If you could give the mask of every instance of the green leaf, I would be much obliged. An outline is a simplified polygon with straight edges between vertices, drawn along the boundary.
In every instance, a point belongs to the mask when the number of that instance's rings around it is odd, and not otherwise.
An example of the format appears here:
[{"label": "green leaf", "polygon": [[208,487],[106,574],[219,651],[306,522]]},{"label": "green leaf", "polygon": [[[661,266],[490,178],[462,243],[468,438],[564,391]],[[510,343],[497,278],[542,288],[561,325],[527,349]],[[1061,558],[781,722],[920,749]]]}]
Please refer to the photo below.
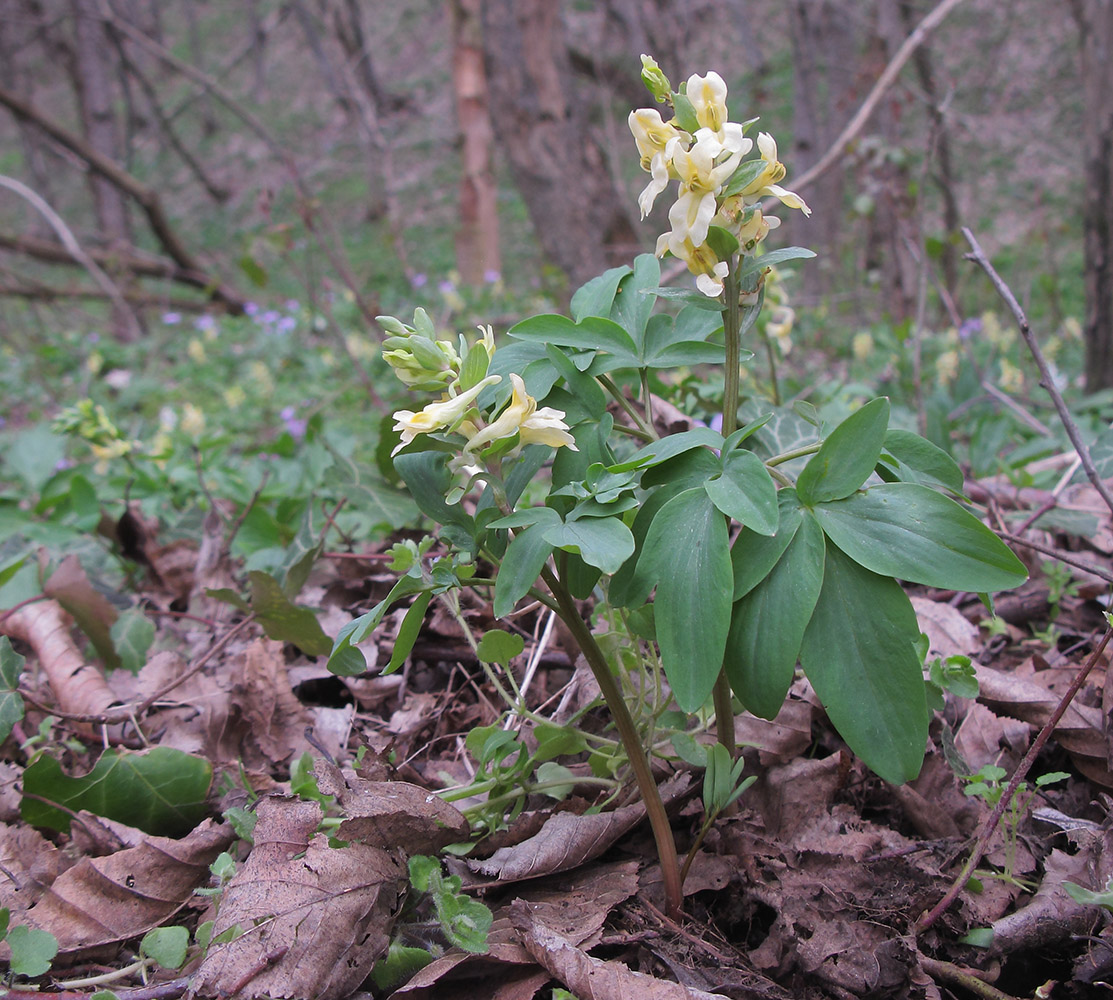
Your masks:
[{"label": "green leaf", "polygon": [[731,550],[731,558],[734,580],[732,600],[737,601],[764,580],[776,564],[793,538],[801,523],[802,513],[794,490],[786,487],[778,495],[778,529],[770,536],[761,535],[749,528],[742,528]]},{"label": "green leaf", "polygon": [[[553,549],[553,544],[543,536],[552,523],[547,519],[532,525],[518,533],[510,543],[500,564],[495,584],[493,611],[496,618],[501,618],[510,613],[536,582]],[[555,511],[550,511],[554,519],[559,517]],[[542,511],[550,508],[537,508]]]},{"label": "green leaf", "polygon": [[630,336],[640,355],[645,341],[646,328],[655,305],[655,296],[645,291],[657,287],[660,282],[660,261],[652,254],[640,254],[635,258],[633,272],[624,278],[618,288],[609,317],[623,327]]},{"label": "green leaf", "polygon": [[120,660],[121,667],[136,675],[145,664],[147,655],[155,637],[154,623],[140,610],[132,609],[121,613],[110,629],[110,635]]},{"label": "green leaf", "polygon": [[721,314],[722,304],[718,297],[711,297],[689,289],[663,286],[651,290],[656,296],[674,301],[701,310]]},{"label": "green leaf", "polygon": [[870,572],[828,543],[821,594],[804,635],[799,659],[832,723],[853,751],[883,779],[898,784],[918,775],[926,746],[928,719],[921,662],[914,649],[920,630],[910,602],[896,581]]},{"label": "green leaf", "polygon": [[444,499],[452,485],[453,477],[447,467],[448,456],[441,452],[429,451],[398,454],[394,459],[395,468],[404,481],[420,510],[437,524],[457,527],[457,531],[452,541],[461,541],[463,548],[474,550],[475,522],[459,504],[449,506]]},{"label": "green leaf", "polygon": [[69,832],[72,812],[84,809],[97,815],[125,823],[157,836],[181,836],[193,829],[205,816],[207,809],[206,798],[212,778],[212,766],[208,761],[169,747],[155,747],[141,752],[106,750],[88,774],[76,778],[65,774],[57,760],[46,754],[41,755],[25,769],[23,777],[24,793],[21,803],[21,815],[33,825]]},{"label": "green leaf", "polygon": [[580,555],[585,562],[608,574],[617,572],[635,550],[634,538],[629,528],[618,517],[589,517],[545,528],[541,536],[555,547]]},{"label": "green leaf", "polygon": [[751,451],[737,450],[728,454],[723,464],[722,474],[706,481],[704,487],[711,500],[720,511],[760,534],[770,536],[776,532],[779,521],[777,491],[774,483],[763,462]]},{"label": "green leaf", "polygon": [[426,591],[419,594],[408,609],[399,628],[391,658],[387,666],[383,671],[384,675],[392,673],[403,665],[412,650],[424,622],[424,616],[433,595],[431,591]]},{"label": "green leaf", "polygon": [[24,703],[18,692],[18,688],[25,658],[13,650],[9,637],[0,635],[0,743],[7,739],[16,723],[24,717]]},{"label": "green leaf", "polygon": [[508,331],[508,335],[517,339],[584,350],[603,351],[615,356],[624,366],[638,367],[638,352],[633,340],[623,327],[611,320],[589,315],[577,324],[565,316],[549,314],[529,318],[515,325]]},{"label": "green leaf", "polygon": [[607,271],[589,281],[575,292],[571,299],[570,308],[571,314],[577,322],[588,316],[608,317],[619,285],[623,278],[632,273],[632,267],[625,265]]},{"label": "green leaf", "polygon": [[680,709],[692,713],[704,704],[721,669],[729,626],[733,583],[726,521],[701,487],[683,491],[668,501],[655,516],[646,538],[642,559],[658,583],[654,605],[657,637],[662,655],[663,667]]},{"label": "green leaf", "polygon": [[36,977],[45,974],[50,968],[59,948],[58,940],[48,932],[20,924],[11,928],[6,938],[11,950],[9,969],[15,976]]},{"label": "green leaf", "polygon": [[817,504],[815,514],[824,531],[842,551],[874,573],[935,587],[980,593],[1004,590],[1021,585],[1028,577],[1024,566],[1011,550],[971,513],[952,500],[927,487],[909,483],[881,484],[837,502]]},{"label": "green leaf", "polygon": [[324,632],[312,611],[295,605],[284,593],[279,582],[270,574],[256,570],[248,574],[251,590],[251,606],[268,637],[275,640],[292,643],[309,656],[330,656],[333,644]]},{"label": "green leaf", "polygon": [[816,454],[812,456],[797,480],[796,489],[801,501],[806,505],[845,498],[859,488],[873,471],[881,451],[889,419],[889,401],[881,396],[867,403],[836,427],[827,437]]},{"label": "green leaf", "polygon": [[739,268],[738,277],[740,281],[750,275],[771,266],[775,266],[792,260],[814,258],[817,253],[806,248],[798,247],[787,247],[771,251],[759,256],[745,258],[743,265]]},{"label": "green leaf", "polygon": [[820,594],[824,576],[825,546],[822,532],[813,517],[805,517],[778,561],[766,577],[734,605],[724,664],[733,689],[746,708],[754,714],[772,720],[780,710],[791,685],[804,634]]},{"label": "green leaf", "polygon": [[520,636],[496,629],[486,632],[478,644],[478,657],[482,662],[506,665],[515,657],[521,654],[524,648],[524,639]]},{"label": "green leaf", "polygon": [[[963,493],[964,477],[961,469],[950,455],[918,434],[894,427],[885,434],[881,463],[899,474],[902,480],[919,482],[924,485],[939,485],[957,494]],[[888,461],[890,456],[895,462]]]},{"label": "green leaf", "polygon": [[140,953],[150,958],[164,969],[173,970],[179,969],[184,963],[188,952],[190,935],[187,928],[179,926],[155,928],[144,935],[140,943]]},{"label": "green leaf", "polygon": [[377,989],[386,995],[397,987],[407,982],[418,972],[434,960],[433,954],[427,947],[413,947],[405,945],[395,940],[390,943],[387,953],[375,963],[371,971],[371,979]]}]

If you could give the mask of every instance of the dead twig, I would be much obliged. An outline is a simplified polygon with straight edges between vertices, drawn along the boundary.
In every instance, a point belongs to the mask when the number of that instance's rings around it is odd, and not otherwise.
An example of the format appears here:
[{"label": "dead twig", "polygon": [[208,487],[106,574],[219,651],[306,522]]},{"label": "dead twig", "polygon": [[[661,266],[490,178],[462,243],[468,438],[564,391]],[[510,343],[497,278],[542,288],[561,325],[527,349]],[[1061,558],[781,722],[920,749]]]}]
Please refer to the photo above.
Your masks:
[{"label": "dead twig", "polygon": [[971,231],[963,226],[962,233],[973,250],[965,257],[981,267],[1011,311],[1020,333],[1040,372],[1040,384],[1050,395],[1056,411],[1079,458],[1087,477],[1109,509],[1113,514],[1113,497],[1095,468],[1092,458],[1068,409],[1065,401],[1055,382],[1045,357],[1029,325],[1027,317],[1012,291],[1004,280],[998,275]]},{"label": "dead twig", "polygon": [[969,857],[960,873],[942,899],[928,912],[920,916],[915,925],[915,932],[919,933],[929,928],[947,909],[965,887],[976,866],[988,849],[989,843],[1020,784],[1026,777],[1033,763],[1083,684],[1086,678],[1097,663],[1113,635],[1113,628],[1109,628],[1086,662],[1079,671],[1016,769],[993,811],[986,821]]}]

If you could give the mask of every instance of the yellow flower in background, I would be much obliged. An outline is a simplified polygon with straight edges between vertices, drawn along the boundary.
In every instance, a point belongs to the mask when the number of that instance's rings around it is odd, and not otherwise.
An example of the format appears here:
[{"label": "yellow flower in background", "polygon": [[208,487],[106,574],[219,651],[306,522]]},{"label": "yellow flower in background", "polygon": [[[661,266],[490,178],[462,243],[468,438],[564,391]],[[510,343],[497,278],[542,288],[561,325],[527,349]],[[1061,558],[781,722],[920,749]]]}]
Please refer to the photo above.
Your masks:
[{"label": "yellow flower in background", "polygon": [[946,386],[955,380],[958,374],[960,357],[956,350],[949,350],[939,355],[935,362],[937,379]]},{"label": "yellow flower in background", "polygon": [[274,383],[269,368],[264,362],[257,360],[251,363],[249,367],[248,376],[262,394],[268,395],[274,391]]},{"label": "yellow flower in background", "polygon": [[187,353],[190,359],[198,364],[204,363],[206,359],[205,349],[203,344],[198,338],[191,338],[187,347]]},{"label": "yellow flower in background", "polygon": [[855,359],[859,361],[866,361],[874,351],[874,341],[872,335],[867,331],[861,331],[855,335],[852,340],[852,353]]},{"label": "yellow flower in background", "polygon": [[85,363],[85,368],[90,374],[95,375],[99,373],[103,367],[104,363],[104,357],[97,351],[93,351],[88,356]]},{"label": "yellow flower in background", "polygon": [[538,409],[536,400],[526,392],[523,378],[513,373],[509,375],[513,388],[511,401],[494,421],[472,435],[465,446],[465,453],[474,453],[497,441],[519,434],[519,446],[530,444],[542,444],[557,447],[565,446],[578,451],[564,418],[564,412],[548,407]]},{"label": "yellow flower in background", "polygon": [[501,375],[490,375],[468,390],[455,396],[447,395],[439,401],[428,405],[420,411],[400,410],[393,414],[395,422],[394,430],[401,433],[401,442],[391,451],[391,457],[414,440],[418,434],[427,433],[441,429],[449,429],[461,421],[478,396],[488,386],[501,382]]},{"label": "yellow flower in background", "polygon": [[1024,376],[1020,368],[1014,365],[1007,359],[1001,358],[999,362],[1000,368],[999,385],[1002,390],[1012,393],[1020,393],[1024,386]]},{"label": "yellow flower in background", "polygon": [[1064,319],[1061,328],[1062,334],[1065,339],[1072,340],[1080,340],[1082,337],[1082,325],[1076,317],[1070,316]]},{"label": "yellow flower in background", "polygon": [[775,305],[770,312],[770,318],[766,323],[764,328],[766,336],[774,340],[778,345],[783,355],[787,355],[792,348],[791,333],[794,325],[795,313],[790,307],[783,305]]},{"label": "yellow flower in background", "polygon": [[184,405],[180,425],[182,431],[193,438],[198,438],[203,433],[205,426],[205,417],[203,411],[193,404],[188,402]]},{"label": "yellow flower in background", "polygon": [[224,391],[223,396],[225,403],[229,409],[238,409],[246,400],[246,394],[242,387],[238,385],[233,385]]}]

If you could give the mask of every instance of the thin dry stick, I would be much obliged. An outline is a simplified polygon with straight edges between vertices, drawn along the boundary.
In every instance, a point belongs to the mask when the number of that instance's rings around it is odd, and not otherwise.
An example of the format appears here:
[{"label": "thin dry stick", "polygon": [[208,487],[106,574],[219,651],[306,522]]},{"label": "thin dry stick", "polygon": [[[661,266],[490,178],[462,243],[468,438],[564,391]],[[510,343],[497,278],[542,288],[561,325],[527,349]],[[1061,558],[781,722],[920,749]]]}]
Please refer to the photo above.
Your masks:
[{"label": "thin dry stick", "polygon": [[1033,763],[1089,674],[1100,658],[1113,635],[1113,628],[1108,628],[1100,642],[1074,679],[1018,766],[1004,792],[986,823],[966,863],[946,894],[931,910],[916,922],[915,931],[919,933],[929,928],[946,910],[965,887],[976,866],[988,849],[989,843],[1020,784],[1027,775]]},{"label": "thin dry stick", "polygon": [[1084,443],[1062,395],[1056,386],[1048,364],[1038,343],[1030,328],[1026,315],[1009,287],[997,273],[969,228],[963,227],[962,233],[973,250],[965,258],[975,262],[985,271],[998,293],[1007,304],[1018,326],[1020,332],[1040,372],[1040,384],[1050,395],[1058,415],[1079,458],[1086,475],[1109,509],[1113,514],[1113,497],[1095,468],[1089,451]]},{"label": "thin dry stick", "polygon": [[19,180],[0,174],[0,186],[12,191],[31,205],[46,219],[71,257],[87,271],[94,281],[124,317],[132,334],[138,336],[141,332],[137,318],[119,288],[111,279],[81,247],[73,233],[62,219],[41,196]]},{"label": "thin dry stick", "polygon": [[853,117],[833,144],[818,162],[793,181],[792,187],[797,190],[813,182],[833,165],[862,130],[886,91],[892,84],[906,63],[931,32],[945,19],[962,0],[942,0],[919,24],[908,36],[894,55]]}]

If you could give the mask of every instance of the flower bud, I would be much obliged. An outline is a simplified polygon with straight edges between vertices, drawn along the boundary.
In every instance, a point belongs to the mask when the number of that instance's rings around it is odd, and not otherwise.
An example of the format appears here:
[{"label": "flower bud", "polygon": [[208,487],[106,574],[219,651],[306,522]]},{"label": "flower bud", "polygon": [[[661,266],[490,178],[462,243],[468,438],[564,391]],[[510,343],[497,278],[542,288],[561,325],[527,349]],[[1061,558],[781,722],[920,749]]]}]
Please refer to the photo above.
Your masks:
[{"label": "flower bud", "polygon": [[669,100],[672,92],[671,84],[655,60],[649,55],[641,54],[642,66],[641,79],[646,87],[657,102],[664,103]]}]

